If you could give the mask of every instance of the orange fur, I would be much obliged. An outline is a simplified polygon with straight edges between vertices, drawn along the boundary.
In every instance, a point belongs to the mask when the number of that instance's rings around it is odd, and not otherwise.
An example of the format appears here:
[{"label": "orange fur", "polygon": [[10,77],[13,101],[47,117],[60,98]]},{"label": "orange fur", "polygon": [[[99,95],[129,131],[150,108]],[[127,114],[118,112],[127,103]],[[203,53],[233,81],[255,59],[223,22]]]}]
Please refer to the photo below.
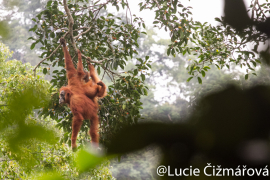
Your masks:
[{"label": "orange fur", "polygon": [[[80,51],[78,49],[78,65],[76,70],[72,62],[72,60],[66,46],[65,39],[61,37],[60,42],[63,46],[63,50],[65,59],[65,65],[67,73],[68,85],[60,88],[60,96],[59,103],[67,103],[69,106],[73,114],[72,127],[72,135],[71,139],[72,143],[72,149],[76,149],[77,146],[76,143],[77,136],[81,126],[84,119],[90,119],[90,128],[89,135],[90,133],[92,143],[98,144],[99,140],[98,127],[99,123],[98,114],[97,116],[98,110],[98,104],[95,97],[103,96],[106,92],[106,87],[104,83],[100,81],[96,84],[92,83],[90,84],[82,82],[82,79],[85,74],[82,63]],[[93,80],[97,78],[95,71],[92,71]],[[104,86],[97,85],[99,84],[104,84]]]},{"label": "orange fur", "polygon": [[94,100],[98,100],[95,98],[101,98],[105,97],[107,93],[106,90],[106,86],[98,77],[93,65],[92,66],[89,62],[88,66],[90,73],[91,80],[89,80],[89,74],[88,72],[84,72],[83,67],[81,55],[81,53],[78,49],[78,59],[77,70],[78,74],[82,81],[85,80],[89,81],[85,83],[82,82],[82,87],[86,96],[91,99]]}]

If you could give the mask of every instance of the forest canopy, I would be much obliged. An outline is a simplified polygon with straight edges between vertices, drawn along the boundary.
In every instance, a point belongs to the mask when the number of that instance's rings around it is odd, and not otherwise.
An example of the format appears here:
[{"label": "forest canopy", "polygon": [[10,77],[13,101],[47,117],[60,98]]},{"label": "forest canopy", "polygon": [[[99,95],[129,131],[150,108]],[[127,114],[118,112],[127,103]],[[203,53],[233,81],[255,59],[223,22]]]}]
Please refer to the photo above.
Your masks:
[{"label": "forest canopy", "polygon": [[[267,99],[267,87],[247,88],[255,84],[268,85],[270,80],[267,70],[270,58],[268,41],[269,35],[269,11],[270,3],[253,0],[247,9],[243,0],[226,0],[224,4],[224,17],[214,18],[220,25],[214,26],[208,23],[194,21],[192,15],[192,7],[186,6],[179,0],[144,0],[137,3],[141,11],[149,10],[155,13],[153,24],[146,24],[143,17],[139,17],[133,12],[128,0],[108,0],[100,1],[78,0],[14,1],[3,0],[2,5],[7,14],[1,16],[0,28],[1,44],[0,54],[1,72],[0,80],[2,93],[0,111],[4,112],[0,118],[7,117],[10,121],[3,119],[0,129],[6,135],[15,125],[18,129],[13,130],[19,133],[11,139],[2,137],[5,150],[1,157],[5,156],[4,163],[8,166],[8,161],[14,158],[29,170],[42,156],[29,155],[29,161],[18,161],[21,156],[16,143],[30,140],[30,144],[24,144],[26,149],[38,149],[40,153],[45,142],[49,154],[54,147],[59,152],[64,152],[68,158],[62,158],[61,163],[56,163],[53,158],[47,161],[49,167],[56,164],[57,168],[51,170],[63,173],[67,176],[79,177],[86,171],[103,161],[101,174],[93,172],[96,176],[105,175],[112,178],[110,173],[106,169],[108,165],[107,160],[83,150],[79,152],[77,158],[72,156],[70,151],[64,146],[56,146],[55,141],[70,145],[72,113],[68,107],[59,104],[59,88],[67,84],[64,56],[59,41],[61,37],[66,39],[73,63],[77,65],[77,48],[82,52],[84,69],[87,69],[87,62],[93,63],[100,77],[108,87],[108,95],[99,101],[100,141],[110,153],[118,155],[139,149],[153,143],[163,147],[164,159],[165,163],[171,145],[155,138],[160,129],[165,134],[171,131],[169,135],[172,144],[183,143],[188,150],[184,152],[189,158],[179,164],[174,162],[178,166],[188,166],[189,160],[196,155],[196,150],[202,150],[207,158],[219,160],[209,154],[223,147],[219,144],[209,145],[211,137],[217,138],[219,142],[224,140],[214,128],[223,129],[219,125],[206,127],[203,120],[210,124],[219,115],[227,115],[222,111],[216,116],[208,116],[203,107],[204,103],[212,105],[216,103],[215,99],[223,99],[222,94],[230,99],[239,99],[239,106],[245,107],[244,99],[248,99],[249,104],[258,103],[248,98],[248,94],[256,93],[262,94],[253,98]],[[168,86],[168,92],[164,92],[169,101],[175,88],[181,92],[172,105],[154,100],[154,94],[159,84],[167,81],[166,77],[171,80]],[[85,120],[78,139],[81,150],[90,139],[87,135],[89,123]],[[193,122],[202,127],[201,140],[206,145],[196,144],[195,138],[201,135],[192,132],[198,131],[197,126],[193,127],[173,123]],[[231,86],[217,94],[200,96],[204,93],[207,94],[215,89],[222,89],[227,86],[217,82],[216,77],[221,77],[223,82],[237,83],[237,87]],[[64,162],[78,162],[78,170],[71,170],[66,175],[63,171]],[[169,36],[169,40],[153,40],[156,35],[155,29],[164,29]],[[158,124],[152,123],[142,125],[138,123],[148,121],[172,123],[173,125],[164,125],[165,129]],[[247,106],[251,114],[260,112],[262,119],[269,116],[253,107]],[[136,142],[138,134],[131,133],[137,129],[141,133],[139,137],[145,140],[131,145],[129,141]],[[96,160],[94,164],[83,161],[82,155]],[[31,140],[35,136],[39,143],[38,147],[31,147]],[[232,112],[229,101],[220,107]],[[34,130],[32,136],[24,137],[20,133]],[[242,139],[235,141],[228,134],[228,138],[235,143],[231,147],[235,148]],[[57,127],[60,134],[47,127]],[[240,68],[246,72],[242,74],[235,71]],[[267,100],[262,107],[259,101],[258,107],[266,108]],[[252,119],[247,118],[251,125],[255,126]],[[248,126],[246,131],[256,134]],[[4,44],[8,45],[13,52],[10,52]],[[219,112],[216,108],[209,109],[214,112]],[[202,116],[196,115],[196,111],[201,112]],[[17,18],[21,12],[24,18]],[[257,138],[267,139],[259,134]],[[42,132],[49,135],[43,138]],[[8,176],[3,170],[1,175]],[[7,59],[11,57],[21,61]],[[34,67],[29,64],[20,63],[31,62]],[[232,128],[227,123],[224,127]],[[245,114],[243,109],[239,114]],[[263,132],[269,132],[266,127]],[[228,165],[233,162],[228,159]],[[235,98],[234,93],[240,95]],[[22,103],[16,105],[17,100]],[[268,124],[262,120],[261,124]],[[242,136],[249,136],[243,132]],[[62,157],[55,155],[55,159]],[[51,175],[58,177],[58,173]],[[243,79],[251,81],[242,82]],[[185,127],[191,132],[186,132]],[[183,130],[178,133],[178,128]],[[232,149],[231,155],[235,155]],[[14,16],[13,12],[19,13]],[[54,123],[43,123],[50,121]],[[159,45],[160,50],[155,45]],[[234,126],[239,128],[238,124]]]}]

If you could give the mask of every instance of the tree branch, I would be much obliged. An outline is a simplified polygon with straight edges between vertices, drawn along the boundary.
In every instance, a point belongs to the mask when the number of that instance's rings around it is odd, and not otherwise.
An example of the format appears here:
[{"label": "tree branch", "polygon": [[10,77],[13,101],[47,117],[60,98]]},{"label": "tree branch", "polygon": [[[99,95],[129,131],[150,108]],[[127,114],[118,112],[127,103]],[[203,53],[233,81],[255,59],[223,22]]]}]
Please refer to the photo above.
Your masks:
[{"label": "tree branch", "polygon": [[[132,16],[131,11],[129,5],[128,0],[126,0],[128,11],[129,9],[131,21],[131,26],[132,24]],[[128,18],[127,21],[128,23]]]},{"label": "tree branch", "polygon": [[82,10],[87,9],[92,7],[101,6],[107,5],[111,0],[106,1],[108,2],[103,3],[90,6],[81,8],[82,9],[78,10],[73,11],[73,12],[77,12]]},{"label": "tree branch", "polygon": [[74,48],[75,52],[77,52],[77,49],[76,44],[74,40],[73,34],[73,30],[74,20],[71,14],[67,4],[67,0],[63,0],[64,8],[66,12],[68,18],[69,24],[69,31],[71,43]]},{"label": "tree branch", "polygon": [[78,37],[83,35],[84,34],[85,34],[91,30],[92,26],[90,26],[87,30],[82,32],[73,38],[75,39],[79,38]]},{"label": "tree branch", "polygon": [[[74,31],[78,31],[79,29],[83,29],[87,28],[87,30],[82,32],[76,36],[74,38],[73,34],[73,30],[74,20],[69,9],[67,4],[67,0],[63,0],[64,8],[68,18],[69,24],[68,28],[69,30],[65,33],[63,37],[65,38],[68,33],[70,36],[71,43],[74,48],[75,52],[77,52],[77,48],[76,46],[75,39],[76,39],[90,31],[93,26],[87,27],[82,27]],[[37,67],[39,67],[41,63],[48,59],[54,54],[55,54],[57,50],[61,47],[61,44],[59,44],[57,48],[47,57],[43,59],[37,64],[33,70],[34,72],[34,76],[36,75],[36,71]],[[102,64],[102,62],[109,59],[104,58],[103,60],[98,61],[94,61],[89,57],[88,57],[83,54],[81,55],[88,60],[90,62],[98,64]],[[100,4],[99,3],[100,7],[94,11],[92,12],[98,11],[95,16],[91,22],[95,19],[96,19],[97,15],[98,15],[100,10],[107,4],[112,0],[108,0],[106,3]],[[95,7],[93,6],[88,6],[91,7]]]},{"label": "tree branch", "polygon": [[[80,36],[84,34],[85,34],[91,30],[92,26],[90,26],[87,30],[81,33],[74,37],[76,39]],[[92,23],[96,18],[101,8],[99,8],[99,10],[96,14],[94,18],[92,19],[90,23]]]},{"label": "tree branch", "polygon": [[157,5],[159,9],[161,9],[158,2],[156,1],[158,0],[153,0]]},{"label": "tree branch", "polygon": [[264,13],[262,9],[261,8],[260,4],[259,4],[258,0],[256,0],[255,5],[254,3],[254,7],[257,3],[259,9],[260,9],[266,20],[267,17]]},{"label": "tree branch", "polygon": [[[157,0],[153,0],[157,5],[159,10],[161,10],[160,6]],[[163,20],[166,20],[166,15],[164,13],[163,18]]]},{"label": "tree branch", "polygon": [[88,57],[81,53],[82,57],[83,57],[89,62],[91,62],[97,64],[101,64],[105,61],[109,59],[106,58],[102,59],[104,60],[96,61],[92,60],[91,57]]}]

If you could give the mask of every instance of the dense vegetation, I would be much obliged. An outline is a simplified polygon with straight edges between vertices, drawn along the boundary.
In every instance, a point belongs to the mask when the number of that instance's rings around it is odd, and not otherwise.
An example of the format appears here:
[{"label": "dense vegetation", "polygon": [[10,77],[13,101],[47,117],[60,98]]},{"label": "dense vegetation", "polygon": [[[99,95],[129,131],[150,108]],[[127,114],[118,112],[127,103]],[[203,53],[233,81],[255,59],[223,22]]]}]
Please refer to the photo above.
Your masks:
[{"label": "dense vegetation", "polygon": [[[132,14],[132,8],[126,0],[93,1],[81,0],[68,2],[64,0],[32,1],[3,1],[3,7],[12,11],[17,6],[17,12],[26,12],[22,22],[18,19],[14,20],[11,15],[2,16],[0,27],[4,27],[9,21],[10,35],[5,28],[0,31],[2,37],[1,41],[10,46],[13,51],[13,57],[21,61],[12,60],[6,61],[12,54],[5,45],[1,43],[1,72],[0,76],[1,90],[1,137],[0,142],[3,147],[0,161],[2,165],[1,174],[4,178],[27,178],[39,171],[50,170],[53,176],[61,178],[103,177],[112,178],[108,168],[109,164],[107,159],[82,150],[74,156],[69,151],[72,114],[67,106],[59,106],[58,101],[58,88],[67,84],[62,50],[58,39],[64,36],[69,45],[69,50],[76,64],[76,48],[82,51],[85,68],[87,60],[94,64],[100,76],[108,86],[108,95],[100,101],[100,127],[101,143],[109,148],[109,153],[118,154],[129,152],[154,143],[158,144],[165,155],[163,159],[164,164],[174,163],[177,167],[188,166],[188,160],[181,163],[166,161],[170,145],[157,140],[158,134],[172,132],[168,136],[174,144],[179,142],[205,152],[205,158],[218,160],[208,155],[219,145],[208,151],[191,140],[197,135],[178,130],[187,127],[193,133],[198,127],[189,127],[188,123],[193,121],[204,130],[211,133],[200,140],[207,143],[208,138],[221,136],[211,131],[215,128],[230,128],[230,122],[228,126],[209,128],[203,125],[208,116],[204,116],[204,110],[198,101],[199,97],[206,97],[202,102],[216,104],[211,98],[222,99],[222,93],[225,97],[236,99],[242,97],[247,100],[246,94],[231,87],[219,94],[207,96],[210,92],[223,89],[230,82],[245,90],[255,84],[269,85],[269,75],[267,67],[269,56],[268,50],[259,52],[259,45],[268,41],[268,17],[270,2],[261,4],[257,1],[252,1],[251,6],[246,10],[242,1],[227,0],[225,4],[225,17],[215,18],[221,25],[215,26],[192,20],[192,7],[186,7],[178,0],[167,1],[162,0],[152,1],[146,0],[138,4],[142,11],[148,9],[156,12],[153,28],[147,29],[143,19]],[[173,104],[166,103],[160,104],[154,98],[155,86],[164,81],[164,76],[171,78],[168,88],[167,97],[163,102],[171,98],[173,89],[181,89],[177,97]],[[170,35],[171,39],[154,41],[153,36],[156,28],[164,28]],[[78,139],[81,148],[89,142],[87,134],[89,124],[85,121]],[[137,123],[146,121],[171,123],[188,122],[184,125],[163,125],[155,124],[137,125]],[[125,10],[126,14],[117,14],[110,12],[112,8]],[[253,88],[254,93],[263,94],[264,88]],[[105,159],[99,168],[88,171],[88,167],[93,167]],[[219,106],[231,112],[229,103]],[[236,71],[238,67],[245,68],[245,75]],[[166,53],[153,49],[158,44]],[[252,114],[256,108],[252,106],[248,111]],[[241,98],[238,105],[244,108],[244,105]],[[210,125],[216,116],[208,118]],[[240,95],[232,97],[227,91]],[[35,67],[20,62],[31,62]],[[190,158],[196,155],[196,151],[192,151]],[[27,35],[29,37],[27,43],[23,40]],[[121,130],[126,127],[132,128],[128,131]],[[246,131],[256,134],[250,128]],[[221,112],[217,117],[226,116]],[[247,10],[251,12],[251,18],[247,14]],[[135,141],[139,138],[146,141]],[[202,112],[200,117],[196,112]],[[249,104],[255,103],[250,99]],[[46,75],[47,82],[42,74]],[[213,108],[212,112],[219,111]],[[252,124],[253,119],[248,119]],[[197,123],[196,118],[201,119]]]}]

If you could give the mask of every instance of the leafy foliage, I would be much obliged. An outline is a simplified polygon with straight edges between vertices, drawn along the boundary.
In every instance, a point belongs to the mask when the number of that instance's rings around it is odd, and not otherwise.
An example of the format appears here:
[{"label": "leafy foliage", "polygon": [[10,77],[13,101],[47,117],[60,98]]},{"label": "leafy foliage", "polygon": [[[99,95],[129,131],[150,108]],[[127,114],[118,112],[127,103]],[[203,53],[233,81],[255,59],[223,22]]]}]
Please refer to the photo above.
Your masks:
[{"label": "leafy foliage", "polygon": [[[0,177],[3,179],[50,179],[54,178],[59,179],[79,179],[83,178],[90,179],[113,179],[109,170],[109,162],[105,159],[99,167],[88,169],[82,174],[76,169],[74,164],[80,165],[83,161],[74,161],[75,158],[70,149],[66,144],[57,144],[59,138],[63,133],[55,128],[56,123],[50,117],[44,118],[43,116],[37,119],[37,110],[47,105],[50,95],[50,83],[44,80],[42,75],[33,76],[32,67],[28,64],[23,64],[19,61],[14,60],[8,61],[4,61],[13,54],[2,42],[0,45],[0,81],[2,85],[0,89],[1,93],[0,106],[0,145],[1,149],[0,154]],[[45,170],[46,174],[39,173],[37,173]],[[91,158],[97,156],[92,154]],[[42,71],[38,68],[38,72]],[[90,163],[92,159],[88,159]]]},{"label": "leafy foliage", "polygon": [[[162,146],[165,156],[163,160],[173,164],[178,168],[187,163],[196,153],[196,149],[201,151],[208,159],[221,162],[220,158],[224,158],[228,166],[233,163],[245,163],[248,159],[242,159],[233,151],[238,144],[242,142],[244,136],[251,138],[258,138],[263,141],[268,140],[265,135],[268,131],[269,124],[263,119],[269,119],[265,109],[268,105],[267,87],[259,87],[245,91],[241,91],[235,88],[230,88],[217,94],[207,96],[202,102],[199,109],[202,114],[197,117],[193,116],[190,121],[199,126],[151,124],[138,125],[122,131],[115,138],[113,134],[126,125],[135,124],[141,116],[138,109],[142,108],[141,96],[149,94],[144,82],[147,76],[145,71],[152,68],[148,56],[140,58],[137,57],[138,39],[142,30],[140,26],[145,27],[143,20],[135,16],[132,23],[132,17],[128,19],[122,19],[104,11],[108,5],[113,5],[118,10],[119,6],[129,9],[128,3],[124,1],[119,1],[112,0],[105,3],[94,2],[88,7],[85,0],[78,1],[74,4],[67,4],[75,23],[70,29],[70,20],[62,8],[62,1],[54,0],[49,0],[45,9],[32,19],[35,24],[30,30],[36,34],[29,38],[32,42],[31,49],[40,47],[42,62],[46,67],[42,72],[48,75],[50,67],[59,66],[53,73],[52,86],[48,91],[52,98],[48,106],[41,104],[47,95],[48,84],[39,79],[24,72],[25,68],[12,67],[6,72],[15,72],[10,76],[1,75],[1,83],[7,83],[2,90],[1,102],[5,103],[0,109],[11,119],[11,123],[21,123],[25,126],[34,127],[32,117],[28,119],[25,115],[35,108],[43,107],[42,113],[46,116],[50,116],[57,121],[59,127],[64,129],[64,138],[62,142],[68,140],[70,130],[71,114],[67,107],[59,106],[57,88],[66,84],[63,55],[59,48],[58,39],[64,35],[69,42],[70,51],[76,63],[74,39],[78,48],[83,52],[85,59],[95,63],[99,74],[110,79],[112,83],[109,87],[109,92],[107,97],[103,99],[100,108],[101,129],[102,141],[106,143],[113,137],[109,152],[123,153],[143,147],[154,142]],[[177,54],[193,56],[188,63],[188,72],[191,76],[186,80],[196,79],[200,85],[211,67],[217,67],[217,69],[230,68],[235,65],[247,68],[245,79],[250,79],[250,75],[261,62],[258,50],[259,43],[267,41],[269,34],[267,13],[270,3],[265,3],[261,5],[257,1],[253,1],[249,9],[252,13],[252,18],[248,17],[242,0],[228,0],[225,4],[225,18],[216,18],[222,25],[214,27],[206,23],[194,22],[191,17],[191,7],[185,7],[177,0],[168,1],[162,0],[154,1],[146,0],[140,4],[141,10],[148,9],[156,10],[155,25],[160,28],[164,27],[171,34],[171,40],[166,53],[175,57]],[[23,116],[16,118],[12,117],[19,114],[12,113],[12,109],[7,109],[5,105],[17,106],[14,99],[19,97],[20,103],[31,99],[34,94],[34,106],[24,103],[27,106],[18,108]],[[180,148],[185,150],[180,154],[184,162],[174,162],[176,154],[169,157],[168,151],[175,148],[177,153]],[[133,69],[120,72],[120,67],[123,71],[127,63],[133,56],[137,58],[137,63]],[[269,64],[269,55],[266,50],[260,53],[265,62]],[[220,157],[215,156],[215,152],[229,147],[228,154],[223,153]],[[2,128],[6,131],[17,127],[12,124],[3,124]],[[53,173],[47,176],[42,174],[42,178],[59,178],[59,174]],[[261,121],[259,125],[253,122],[254,114],[258,114]],[[8,148],[15,152],[17,146],[11,146],[13,141],[11,138]],[[138,133],[142,140],[137,143],[131,145],[129,141],[136,142]],[[255,46],[251,51],[246,48],[248,42]],[[93,166],[86,163],[86,166],[80,166],[84,170]],[[221,99],[225,104],[220,105],[215,99]],[[127,145],[120,150],[118,143]],[[258,127],[262,132],[256,132],[253,127]],[[25,89],[25,84],[30,87],[34,86],[35,88]],[[5,157],[14,153],[4,152]],[[8,56],[8,52],[0,55],[0,57]],[[1,63],[1,71],[5,65],[9,63]],[[91,156],[87,152],[82,151],[85,156]],[[87,132],[87,123],[82,129]],[[29,137],[19,136],[16,140]],[[244,123],[248,124],[246,128],[241,127]],[[20,64],[12,60],[10,64]],[[171,144],[181,144],[171,148]],[[205,104],[210,106],[211,114]],[[23,76],[14,74],[19,71]],[[119,136],[121,141],[114,140]],[[17,88],[24,91],[16,92]],[[44,92],[46,96],[39,96]],[[234,105],[236,99],[239,104]],[[165,126],[170,132],[163,129]],[[229,104],[229,100],[235,100]],[[137,131],[135,136],[133,129]],[[165,138],[160,134],[166,134]],[[213,137],[218,139],[214,142]],[[73,175],[78,172],[72,171]],[[41,136],[40,139],[47,140]],[[164,111],[168,111],[165,106]],[[234,133],[241,130],[238,134]],[[224,139],[227,135],[228,139]]]},{"label": "leafy foliage", "polygon": [[[167,54],[175,56],[179,53],[184,55],[189,54],[196,57],[189,64],[187,68],[188,72],[191,76],[188,80],[189,81],[195,76],[200,76],[205,77],[205,75],[210,68],[210,65],[215,65],[219,70],[224,68],[230,69],[232,65],[237,65],[246,68],[247,72],[245,76],[247,80],[249,72],[255,75],[254,70],[261,62],[257,49],[260,42],[266,42],[267,38],[258,27],[252,27],[251,21],[247,16],[244,4],[241,0],[237,1],[226,1],[225,8],[225,18],[216,18],[217,21],[221,23],[221,25],[214,27],[210,25],[192,20],[191,16],[192,12],[191,11],[192,7],[184,7],[178,0],[170,1],[156,1],[153,4],[152,1],[147,0],[144,3],[140,3],[141,10],[148,9],[155,10],[156,12],[155,21],[152,23],[159,28],[164,27],[166,31],[170,31],[171,43],[168,47]],[[256,22],[261,25],[267,24],[265,13],[268,9],[269,3],[265,3],[261,5],[257,1],[253,1],[249,9],[252,11],[252,21]],[[248,42],[254,44],[254,49],[250,50],[246,48]],[[198,83],[202,83],[202,77],[197,77]],[[240,29],[244,29],[241,34],[237,33]],[[227,24],[233,22],[232,26]],[[265,26],[264,31],[269,28]],[[261,8],[252,8],[258,6]],[[235,24],[239,25],[239,27],[234,25]]]},{"label": "leafy foliage", "polygon": [[[136,59],[139,62],[133,69],[122,72],[115,72],[119,69],[124,69],[128,60],[138,53],[135,48],[139,46],[137,42],[140,32],[140,26],[145,24],[140,18],[134,17],[132,24],[124,21],[121,17],[117,17],[110,13],[98,14],[102,9],[106,9],[107,5],[111,4],[119,9],[118,1],[109,1],[103,4],[93,4],[91,9],[87,6],[86,1],[82,1],[82,3],[68,4],[68,7],[71,11],[72,16],[74,20],[73,31],[73,35],[76,42],[76,45],[87,59],[96,64],[96,68],[99,74],[103,71],[103,76],[106,74],[113,84],[108,86],[108,96],[101,100],[100,112],[99,113],[101,142],[105,142],[120,128],[125,125],[130,125],[136,123],[140,117],[139,109],[142,108],[140,100],[142,95],[147,95],[147,89],[144,85],[146,70],[150,69],[149,57],[141,58]],[[45,10],[40,12],[36,17],[32,19],[36,24],[29,30],[34,32],[35,36],[28,38],[34,41],[30,48],[33,49],[37,43],[41,43],[42,47],[40,48],[43,52],[40,57],[44,58],[43,65],[64,67],[63,53],[59,48],[58,39],[63,36],[66,36],[70,29],[68,29],[69,20],[67,16],[60,7],[64,4],[60,1],[48,1]],[[70,113],[69,109],[58,104],[58,93],[54,93],[50,105],[42,110],[42,114],[49,115],[59,123],[58,126],[63,128],[66,133],[63,141],[69,140],[70,134],[72,113]],[[66,79],[65,69],[53,71],[54,75],[51,81],[55,89],[67,84]],[[73,44],[71,36],[67,36],[67,41],[69,45]],[[87,123],[84,123],[82,130],[87,133]],[[71,55],[76,55],[74,50],[71,46],[69,49]],[[44,75],[48,72],[48,68],[43,68]],[[121,2],[123,7],[128,6],[128,4]],[[80,11],[80,15],[76,14]]]},{"label": "leafy foliage", "polygon": [[49,91],[48,93],[49,83],[37,77],[32,76],[28,73],[32,71],[26,69],[29,64],[23,65],[19,62],[14,60],[12,61],[5,62],[5,59],[12,54],[2,43],[1,46],[1,52],[0,63],[1,71],[0,75],[1,88],[1,95],[0,99],[1,105],[0,109],[1,113],[1,117],[0,130],[5,133],[5,137],[7,140],[10,150],[18,154],[22,153],[20,145],[26,145],[28,140],[34,138],[39,139],[37,140],[47,141],[51,143],[55,142],[53,132],[44,128],[41,126],[32,122],[31,121],[34,110],[42,107],[46,105],[48,101],[49,97]]}]

